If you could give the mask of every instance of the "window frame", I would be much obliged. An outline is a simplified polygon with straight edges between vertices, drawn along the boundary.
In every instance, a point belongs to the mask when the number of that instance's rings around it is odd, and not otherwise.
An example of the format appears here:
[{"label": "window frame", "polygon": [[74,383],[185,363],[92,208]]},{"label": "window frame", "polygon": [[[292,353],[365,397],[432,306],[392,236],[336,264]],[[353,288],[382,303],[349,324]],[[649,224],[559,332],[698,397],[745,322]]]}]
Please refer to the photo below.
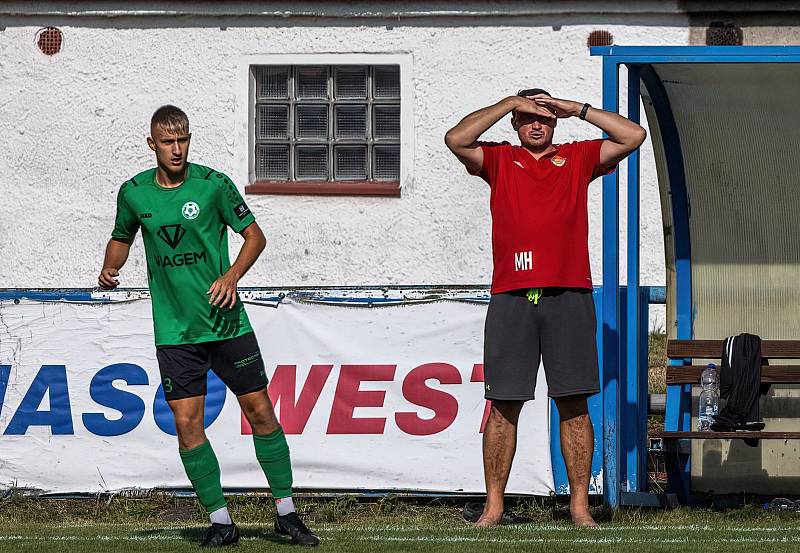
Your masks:
[{"label": "window frame", "polygon": [[[411,54],[274,54],[255,56],[243,56],[241,67],[244,77],[241,82],[246,83],[246,93],[236,97],[247,99],[247,106],[237,106],[237,113],[248,113],[245,124],[237,117],[238,128],[237,133],[242,143],[247,144],[246,168],[243,172],[246,176],[245,194],[387,196],[400,196],[402,188],[410,183],[413,170],[413,90],[411,82]],[[376,66],[398,66],[400,74],[400,139],[400,178],[396,180],[368,180],[356,180],[337,181],[329,180],[258,180],[255,175],[256,145],[263,142],[256,139],[256,87],[254,66],[297,66],[329,66],[328,74],[332,75],[336,67],[347,66],[364,66],[369,68],[368,86],[372,86],[372,68]],[[329,105],[328,124],[331,130],[335,125],[335,105],[346,105],[348,100],[337,102],[333,97],[333,91],[329,91],[329,98],[324,101]],[[328,143],[328,166],[332,170],[334,166],[333,146],[338,143],[348,143],[348,139],[336,139],[333,133]],[[373,99],[371,90],[367,99],[353,102],[361,105],[382,103],[381,99]],[[373,145],[383,142],[370,138],[359,143],[369,143],[367,154],[373,156]],[[284,105],[299,103],[290,90]],[[306,142],[292,136],[286,141],[290,146]],[[373,126],[374,113],[368,108],[367,128]],[[290,129],[295,125],[291,119],[296,116],[290,108]],[[369,158],[369,167],[373,166],[373,159]],[[263,105],[271,102],[262,102],[257,105]],[[332,83],[329,77],[328,86]]]}]

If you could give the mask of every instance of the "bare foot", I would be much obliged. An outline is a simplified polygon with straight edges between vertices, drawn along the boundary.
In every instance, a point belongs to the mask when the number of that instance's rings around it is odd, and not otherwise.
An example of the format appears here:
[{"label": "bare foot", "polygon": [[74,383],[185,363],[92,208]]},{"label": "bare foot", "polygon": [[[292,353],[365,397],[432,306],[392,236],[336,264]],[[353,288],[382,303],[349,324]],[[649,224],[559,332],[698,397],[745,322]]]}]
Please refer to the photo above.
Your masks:
[{"label": "bare foot", "polygon": [[576,513],[571,515],[572,521],[578,527],[600,528],[600,526],[595,521],[589,512],[585,511],[586,512]]},{"label": "bare foot", "polygon": [[498,517],[493,517],[486,515],[482,515],[479,519],[474,525],[475,528],[489,528],[499,526],[502,514]]}]

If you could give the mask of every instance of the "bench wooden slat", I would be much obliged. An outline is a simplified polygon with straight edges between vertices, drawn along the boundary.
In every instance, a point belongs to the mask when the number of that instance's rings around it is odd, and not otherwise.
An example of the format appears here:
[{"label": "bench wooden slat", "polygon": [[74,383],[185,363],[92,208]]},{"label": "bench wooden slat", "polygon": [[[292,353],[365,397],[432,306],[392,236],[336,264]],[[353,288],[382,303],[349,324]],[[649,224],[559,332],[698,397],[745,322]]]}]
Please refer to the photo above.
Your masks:
[{"label": "bench wooden slat", "polygon": [[[656,431],[649,433],[650,437],[665,439],[664,448],[687,443],[676,441],[680,439],[743,439],[776,440],[800,440],[800,432],[711,432],[689,431]],[[724,340],[669,340],[667,344],[667,357],[671,359],[720,359]],[[767,359],[800,359],[800,340],[763,340],[761,344],[762,356]],[[800,365],[773,365],[761,366],[761,383],[800,383]],[[700,375],[705,367],[701,365],[668,365],[666,369],[666,384],[696,384],[700,382]]]},{"label": "bench wooden slat", "polygon": [[[800,365],[762,365],[761,372],[761,382],[773,384],[786,383],[800,383]],[[699,384],[702,371],[707,367],[705,365],[677,366],[668,365],[666,369],[666,382],[668,385],[673,384]]]},{"label": "bench wooden slat", "polygon": [[766,432],[762,431],[758,432],[704,432],[698,431],[684,432],[676,431],[672,432],[660,431],[651,431],[648,436],[652,438],[673,439],[679,439],[683,438],[696,439],[774,439],[782,440],[795,439],[800,439],[800,432]]},{"label": "bench wooden slat", "polygon": [[[722,347],[724,340],[669,340],[667,344],[667,357],[671,359],[692,358],[720,359]],[[800,340],[762,340],[762,357],[785,359],[800,359]]]}]

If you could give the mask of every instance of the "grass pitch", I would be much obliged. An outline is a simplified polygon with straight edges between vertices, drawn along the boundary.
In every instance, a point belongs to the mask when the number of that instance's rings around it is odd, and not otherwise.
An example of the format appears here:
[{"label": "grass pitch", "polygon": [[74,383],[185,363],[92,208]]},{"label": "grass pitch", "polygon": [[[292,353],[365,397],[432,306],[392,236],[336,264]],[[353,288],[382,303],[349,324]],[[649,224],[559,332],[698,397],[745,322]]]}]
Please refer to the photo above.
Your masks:
[{"label": "grass pitch", "polygon": [[[611,523],[598,530],[576,529],[564,523],[553,524],[529,523],[488,530],[477,530],[456,522],[447,525],[430,522],[403,520],[392,523],[384,521],[371,524],[325,523],[313,525],[322,541],[321,548],[333,552],[388,552],[392,551],[425,552],[460,552],[469,551],[492,552],[523,551],[571,552],[576,550],[620,552],[639,548],[644,551],[739,552],[759,550],[800,550],[800,524],[762,525],[646,525]],[[0,531],[0,551],[48,553],[68,551],[80,553],[118,551],[165,552],[196,551],[206,527],[197,525],[186,526],[138,524],[86,524],[72,526],[43,524],[18,526]],[[242,537],[236,551],[286,551],[289,544],[271,532],[271,527],[261,524],[242,524]]]},{"label": "grass pitch", "polygon": [[[409,503],[392,497],[366,503],[345,495],[335,500],[307,500],[298,502],[309,525],[319,534],[324,551],[353,553],[370,552],[490,552],[533,551],[560,552],[591,551],[628,552],[637,549],[644,551],[736,552],[743,551],[800,551],[800,513],[769,513],[754,505],[721,512],[695,509],[651,510],[622,509],[615,512],[597,507],[593,514],[603,524],[600,530],[578,529],[569,524],[565,505],[551,500],[521,501],[514,511],[529,522],[485,530],[476,529],[462,521],[458,505]],[[208,522],[194,501],[158,494],[142,499],[81,500],[72,502],[15,498],[0,502],[0,551],[47,553],[54,552],[176,552],[197,550]],[[287,542],[272,532],[273,509],[268,498],[236,497],[232,498],[230,508],[243,533],[236,551],[289,551]]]}]

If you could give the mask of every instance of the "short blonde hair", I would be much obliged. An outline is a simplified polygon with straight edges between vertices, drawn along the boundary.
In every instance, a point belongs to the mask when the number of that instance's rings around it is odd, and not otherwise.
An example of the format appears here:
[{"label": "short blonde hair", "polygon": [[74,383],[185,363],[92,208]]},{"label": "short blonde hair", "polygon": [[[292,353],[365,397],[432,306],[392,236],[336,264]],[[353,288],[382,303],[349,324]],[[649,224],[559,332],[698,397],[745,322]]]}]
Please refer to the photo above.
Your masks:
[{"label": "short blonde hair", "polygon": [[158,108],[154,113],[151,119],[151,129],[157,125],[170,132],[189,132],[189,123],[187,115],[179,108],[173,105],[165,105]]}]

